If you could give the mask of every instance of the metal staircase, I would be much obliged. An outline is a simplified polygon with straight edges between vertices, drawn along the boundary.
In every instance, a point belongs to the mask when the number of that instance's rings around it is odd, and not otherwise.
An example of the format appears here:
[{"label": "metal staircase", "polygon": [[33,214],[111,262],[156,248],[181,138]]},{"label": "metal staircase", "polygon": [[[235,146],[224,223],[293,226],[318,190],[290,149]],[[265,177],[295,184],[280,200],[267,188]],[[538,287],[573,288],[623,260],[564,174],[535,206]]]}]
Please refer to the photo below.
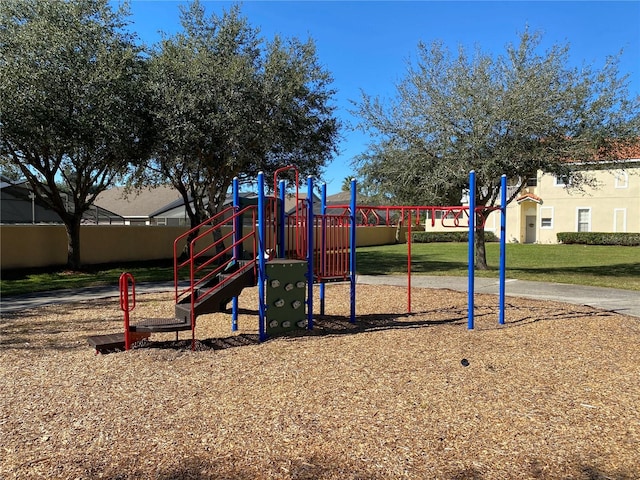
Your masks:
[{"label": "metal staircase", "polygon": [[228,305],[234,297],[237,297],[245,287],[255,286],[257,283],[254,260],[249,262],[245,261],[238,261],[239,267],[231,273],[220,273],[211,284],[195,290],[193,294],[195,298],[192,311],[192,300],[191,295],[185,297],[178,302],[175,306],[175,318],[191,325],[190,319],[192,315],[196,317],[203,314],[228,311]]},{"label": "metal staircase", "polygon": [[142,319],[134,324],[130,322],[130,313],[135,307],[135,280],[131,274],[123,273],[120,279],[120,307],[124,314],[124,333],[89,337],[88,342],[98,353],[120,349],[129,349],[134,342],[149,337],[151,333],[166,332],[192,331],[192,345],[195,346],[195,331],[198,315],[228,311],[229,303],[247,287],[255,286],[257,282],[257,263],[256,206],[249,206],[244,208],[230,207],[180,236],[174,242],[174,272],[175,318],[156,318]]}]

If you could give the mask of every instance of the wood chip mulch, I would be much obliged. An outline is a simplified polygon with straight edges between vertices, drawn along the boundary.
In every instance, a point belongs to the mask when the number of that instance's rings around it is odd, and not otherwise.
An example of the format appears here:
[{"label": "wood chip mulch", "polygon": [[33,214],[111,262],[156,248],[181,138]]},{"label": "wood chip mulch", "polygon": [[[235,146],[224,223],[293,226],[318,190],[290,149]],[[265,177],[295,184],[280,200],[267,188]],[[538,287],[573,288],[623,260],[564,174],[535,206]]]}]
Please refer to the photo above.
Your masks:
[{"label": "wood chip mulch", "polygon": [[[466,329],[466,294],[445,290],[413,289],[413,314],[406,314],[406,288],[359,285],[357,293],[358,324],[349,324],[349,285],[328,284],[326,317],[317,317],[314,331],[257,343],[257,289],[246,289],[241,296],[240,330],[232,335],[229,315],[217,314],[199,317],[197,351],[190,351],[190,333],[154,335],[131,351],[97,356],[87,343],[87,336],[122,331],[117,299],[44,307],[2,317],[0,328],[0,479],[476,479],[640,479],[640,319],[574,305],[508,298],[505,327],[497,324],[497,297],[478,294],[475,331]],[[172,316],[173,302],[169,294],[140,295],[132,318]]]}]

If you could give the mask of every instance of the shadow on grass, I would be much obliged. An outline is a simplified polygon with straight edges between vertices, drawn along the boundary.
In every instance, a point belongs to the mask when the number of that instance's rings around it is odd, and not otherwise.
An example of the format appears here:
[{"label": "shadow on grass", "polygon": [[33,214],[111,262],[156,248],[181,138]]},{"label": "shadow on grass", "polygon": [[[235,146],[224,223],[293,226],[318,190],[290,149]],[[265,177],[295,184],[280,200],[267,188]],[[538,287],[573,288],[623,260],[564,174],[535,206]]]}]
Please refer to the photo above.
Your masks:
[{"label": "shadow on grass", "polygon": [[157,260],[153,261],[130,262],[119,264],[105,264],[87,265],[76,271],[67,270],[63,267],[49,267],[2,270],[2,288],[1,297],[8,298],[28,293],[80,288],[92,286],[112,286],[117,288],[119,276],[126,271],[132,272],[137,282],[160,282],[173,280],[173,260]]},{"label": "shadow on grass", "polygon": [[508,271],[515,272],[519,271],[540,276],[541,279],[548,275],[572,275],[602,277],[635,278],[634,279],[640,278],[640,263],[625,263],[623,264],[618,264],[602,266],[576,266],[554,267],[538,267],[534,266],[526,267],[514,267],[510,270],[507,266]]},{"label": "shadow on grass", "polygon": [[[606,278],[623,278],[636,279],[640,278],[640,262],[618,263],[610,265],[562,266],[510,265],[507,258],[507,274],[517,278],[519,272],[531,279],[542,281],[548,280],[548,277],[560,278],[566,276]],[[376,251],[357,251],[357,270],[360,275],[385,275],[407,271],[407,252],[382,252]],[[468,267],[466,262],[447,261],[439,260],[423,254],[413,257],[411,265],[412,274],[457,274],[466,272]],[[490,265],[489,270],[477,273],[488,274],[498,274],[498,265]]]},{"label": "shadow on grass", "polygon": [[[383,254],[378,251],[370,251],[360,252],[357,253],[357,273],[363,275],[383,275],[406,271],[407,267],[407,253],[396,253],[386,252]],[[439,261],[431,259],[425,259],[424,254],[418,257],[414,257],[411,264],[413,273],[448,272],[455,270],[463,271],[467,268],[467,264],[463,262]]]}]

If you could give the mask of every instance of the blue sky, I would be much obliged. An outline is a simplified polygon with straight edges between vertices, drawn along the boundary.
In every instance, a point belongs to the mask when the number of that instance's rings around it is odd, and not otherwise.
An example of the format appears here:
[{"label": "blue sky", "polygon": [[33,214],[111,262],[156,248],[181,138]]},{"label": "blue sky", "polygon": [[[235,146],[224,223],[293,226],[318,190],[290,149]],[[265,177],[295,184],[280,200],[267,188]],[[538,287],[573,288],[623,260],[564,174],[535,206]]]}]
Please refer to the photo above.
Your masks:
[{"label": "blue sky", "polygon": [[[591,64],[597,67],[602,66],[607,56],[616,54],[622,49],[621,72],[630,75],[630,91],[640,96],[640,1],[568,1],[510,1],[492,2],[442,1],[263,1],[242,1],[242,11],[253,27],[259,27],[264,38],[271,39],[276,34],[286,37],[314,38],[320,62],[333,74],[336,99],[337,114],[346,127],[358,121],[350,115],[351,101],[361,99],[361,90],[370,95],[389,98],[394,95],[396,83],[405,75],[408,61],[415,60],[418,42],[442,41],[452,52],[462,45],[469,51],[477,46],[487,53],[502,54],[507,43],[517,43],[519,35],[526,27],[543,35],[543,49],[555,44],[569,44],[571,65]],[[180,29],[178,5],[183,2],[154,0],[132,0],[131,5],[131,28],[144,43],[152,44],[160,39],[160,30],[171,35]],[[354,175],[351,159],[366,150],[369,137],[345,128],[342,132],[339,155],[328,165],[324,176],[329,194],[338,192],[344,178]],[[224,1],[202,1],[208,13],[219,12],[233,3]]]}]

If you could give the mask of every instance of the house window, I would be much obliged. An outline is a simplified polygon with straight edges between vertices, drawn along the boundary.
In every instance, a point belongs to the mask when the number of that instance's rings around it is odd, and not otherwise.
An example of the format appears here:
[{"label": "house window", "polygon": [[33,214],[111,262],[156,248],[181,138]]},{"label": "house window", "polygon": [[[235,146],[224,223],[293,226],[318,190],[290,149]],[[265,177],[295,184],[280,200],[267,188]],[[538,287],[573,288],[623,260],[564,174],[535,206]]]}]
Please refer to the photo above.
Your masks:
[{"label": "house window", "polygon": [[540,216],[541,220],[540,227],[544,229],[553,229],[553,207],[540,207]]},{"label": "house window", "polygon": [[590,232],[591,214],[591,208],[578,208],[577,213],[577,232]]},{"label": "house window", "polygon": [[566,175],[556,175],[555,178],[555,186],[559,186],[564,187],[571,185],[571,180],[570,176]]},{"label": "house window", "polygon": [[622,170],[621,170],[614,173],[615,177],[615,188],[620,189],[624,188],[628,188],[628,173]]},{"label": "house window", "polygon": [[527,187],[536,187],[538,182],[537,177],[532,177],[527,179],[526,184]]},{"label": "house window", "polygon": [[[455,215],[453,211],[437,210],[435,210],[435,219],[440,221],[443,217],[449,219],[455,218]],[[434,210],[427,210],[426,215],[426,219],[431,220],[433,219],[433,214]]]},{"label": "house window", "polygon": [[613,229],[614,232],[626,232],[626,208],[614,208]]}]

